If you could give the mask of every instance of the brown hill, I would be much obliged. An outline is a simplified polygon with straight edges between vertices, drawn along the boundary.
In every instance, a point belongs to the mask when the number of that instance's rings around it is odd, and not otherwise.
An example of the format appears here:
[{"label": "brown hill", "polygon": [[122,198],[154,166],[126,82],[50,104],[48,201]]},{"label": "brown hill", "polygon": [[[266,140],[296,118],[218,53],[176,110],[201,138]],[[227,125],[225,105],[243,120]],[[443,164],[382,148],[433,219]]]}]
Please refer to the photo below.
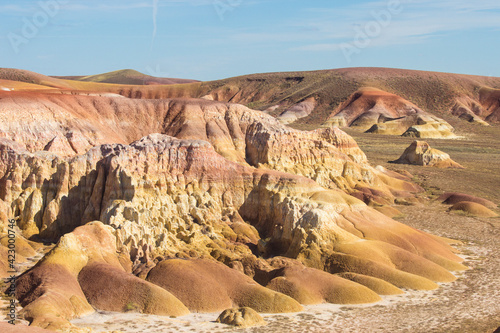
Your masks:
[{"label": "brown hill", "polygon": [[[34,81],[23,71],[15,70],[15,75],[0,71],[0,79],[17,80],[69,89],[117,93],[132,98],[154,99],[184,97],[198,98],[205,97],[218,101],[240,103],[259,110],[268,110],[271,115],[277,116],[294,106],[312,98],[316,101],[314,110],[294,123],[296,127],[316,128],[322,125],[340,105],[346,102],[359,89],[371,87],[399,96],[435,116],[455,113],[458,117],[465,113],[456,111],[456,102],[465,99],[482,107],[469,110],[476,116],[469,114],[466,119],[479,119],[494,122],[498,121],[497,108],[494,99],[500,87],[500,78],[385,68],[347,68],[307,72],[294,72],[255,74],[215,81],[168,85],[139,85],[135,86],[89,82],[40,78]],[[481,108],[489,111],[483,114]]]},{"label": "brown hill", "polygon": [[195,80],[172,78],[161,78],[148,75],[129,69],[125,69],[101,74],[86,76],[52,76],[58,79],[82,81],[86,82],[105,83],[129,85],[164,85],[181,84],[199,82]]},{"label": "brown hill", "polygon": [[[333,110],[337,110],[341,104],[347,101],[351,95],[362,88],[371,87],[399,96],[417,106],[424,111],[439,116],[451,113],[457,98],[468,97],[482,106],[481,89],[500,89],[500,78],[385,68],[347,68],[341,69],[305,72],[270,73],[249,75],[181,87],[139,87],[121,91],[125,96],[147,98],[174,97],[188,96],[193,97],[211,96],[214,100],[240,103],[261,110],[269,109],[271,114],[276,116],[295,105],[314,97],[316,104],[314,112],[296,122],[294,126],[318,127],[328,119]],[[493,116],[489,121],[495,121]],[[476,115],[482,119],[483,115]]]},{"label": "brown hill", "polygon": [[69,89],[72,87],[70,85],[62,80],[54,78],[37,73],[25,70],[6,68],[0,68],[0,79],[5,80],[21,82],[54,88],[65,89]]},{"label": "brown hill", "polygon": [[249,307],[259,312],[270,313],[297,312],[302,310],[301,305],[290,297],[257,284],[254,280],[244,274],[212,260],[189,260],[173,259],[162,261],[148,273],[147,280],[169,291],[185,304],[191,311],[200,312],[213,312],[222,311],[233,306],[242,307]]},{"label": "brown hill", "polygon": [[481,198],[466,194],[460,193],[451,192],[447,192],[440,196],[437,200],[443,203],[451,205],[464,201],[478,203],[486,207],[495,209],[497,206],[494,202]]}]

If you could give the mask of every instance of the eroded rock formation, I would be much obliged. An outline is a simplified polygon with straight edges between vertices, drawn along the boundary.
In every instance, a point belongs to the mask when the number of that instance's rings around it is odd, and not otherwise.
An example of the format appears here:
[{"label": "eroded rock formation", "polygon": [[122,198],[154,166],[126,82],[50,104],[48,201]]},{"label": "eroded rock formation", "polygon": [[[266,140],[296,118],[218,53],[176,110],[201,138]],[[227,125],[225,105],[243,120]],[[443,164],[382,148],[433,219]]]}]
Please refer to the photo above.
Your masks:
[{"label": "eroded rock formation", "polygon": [[436,149],[431,148],[427,142],[421,141],[414,141],[404,152],[399,159],[392,163],[407,164],[435,167],[442,168],[463,168],[461,165],[452,160],[448,154]]},{"label": "eroded rock formation", "polygon": [[[23,235],[34,239],[59,241],[57,246],[38,264],[19,278],[18,290],[25,317],[38,326],[54,329],[67,326],[70,319],[99,309],[118,311],[133,310],[158,314],[181,315],[189,311],[221,311],[235,304],[266,312],[300,311],[302,303],[334,302],[339,303],[376,302],[378,293],[397,293],[398,288],[435,289],[438,283],[456,279],[449,271],[465,269],[449,242],[396,222],[347,193],[363,193],[372,200],[389,203],[396,197],[410,196],[419,189],[405,177],[381,168],[372,168],[353,139],[336,127],[306,132],[290,129],[272,117],[239,105],[203,100],[132,100],[122,97],[51,94],[19,94],[0,101],[4,120],[0,145],[0,215],[3,219],[14,218]],[[22,122],[8,117],[6,106],[18,109]],[[114,282],[124,288],[100,293]],[[209,290],[203,289],[207,276],[213,281]],[[40,111],[33,118],[27,117],[34,106]],[[150,298],[141,298],[137,290],[144,291]],[[302,270],[312,283],[308,285],[301,274]],[[130,273],[147,278],[142,280]]]},{"label": "eroded rock formation", "polygon": [[356,92],[345,102],[338,107],[332,114],[325,124],[325,126],[348,126],[364,131],[372,133],[391,135],[400,135],[421,138],[451,138],[455,137],[452,126],[442,119],[425,112],[412,103],[396,95],[388,93],[378,89],[372,88],[362,88]]},{"label": "eroded rock formation", "polygon": [[289,124],[294,122],[299,119],[309,116],[313,111],[317,103],[315,97],[310,97],[305,100],[287,109],[280,114],[278,118],[283,124]]}]

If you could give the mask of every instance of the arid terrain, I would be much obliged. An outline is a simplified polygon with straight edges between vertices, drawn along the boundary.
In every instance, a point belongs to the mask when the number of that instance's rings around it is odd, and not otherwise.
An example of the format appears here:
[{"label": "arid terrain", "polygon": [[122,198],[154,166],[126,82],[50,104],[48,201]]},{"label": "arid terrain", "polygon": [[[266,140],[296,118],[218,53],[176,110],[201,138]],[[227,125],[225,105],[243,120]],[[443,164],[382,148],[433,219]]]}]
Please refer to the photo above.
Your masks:
[{"label": "arid terrain", "polygon": [[[0,276],[11,275],[9,239],[15,240],[15,285],[4,279],[3,309],[8,313],[7,305],[15,295],[18,328],[28,331],[33,327],[53,331],[94,332],[226,332],[229,324],[249,332],[491,332],[500,326],[500,261],[499,242],[500,164],[500,78],[374,68],[359,68],[311,72],[258,74],[210,82],[156,78],[128,70],[83,77],[50,77],[22,70],[0,69]],[[233,314],[215,322],[222,311],[231,309]]]}]

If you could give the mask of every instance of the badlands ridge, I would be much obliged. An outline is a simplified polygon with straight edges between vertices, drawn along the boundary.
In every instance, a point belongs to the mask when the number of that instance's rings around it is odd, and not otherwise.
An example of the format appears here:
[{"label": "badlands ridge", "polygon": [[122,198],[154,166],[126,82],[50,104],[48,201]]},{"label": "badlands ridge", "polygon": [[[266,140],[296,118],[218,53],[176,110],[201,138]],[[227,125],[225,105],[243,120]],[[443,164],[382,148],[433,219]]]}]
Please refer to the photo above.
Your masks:
[{"label": "badlands ridge", "polygon": [[[371,87],[356,87],[328,115],[324,92],[319,91],[304,98],[277,96],[275,92],[254,87],[279,78],[263,75],[265,81],[255,81],[259,76],[208,83],[194,82],[171,86],[151,85],[138,86],[62,79],[17,70],[1,69],[0,78],[0,184],[0,211],[2,238],[0,276],[8,275],[6,236],[8,220],[16,220],[18,261],[34,256],[45,244],[54,243],[39,262],[18,277],[16,292],[24,318],[34,326],[55,330],[73,327],[69,320],[100,310],[131,311],[168,316],[182,316],[191,312],[221,312],[237,306],[244,309],[228,311],[222,318],[248,317],[260,322],[254,311],[268,313],[301,311],[304,305],[323,303],[348,304],[380,302],[380,295],[400,294],[409,289],[430,290],[457,278],[450,272],[466,269],[452,245],[457,242],[416,230],[392,219],[394,202],[412,204],[419,201],[417,194],[423,190],[406,175],[371,165],[355,140],[336,126],[348,126],[369,132],[417,137],[454,138],[453,128],[444,120],[396,94]],[[497,121],[498,111],[486,96],[496,95],[500,82],[485,78],[478,81],[497,84],[494,88],[450,102],[450,114],[485,125],[487,121]],[[314,75],[308,73],[283,82],[296,86]],[[330,75],[344,75],[353,86],[359,72],[344,73],[339,70]],[[308,122],[317,129],[307,131],[295,129]],[[477,209],[472,199],[456,202]],[[260,106],[260,112],[234,102]],[[476,79],[457,77],[459,84]]]}]

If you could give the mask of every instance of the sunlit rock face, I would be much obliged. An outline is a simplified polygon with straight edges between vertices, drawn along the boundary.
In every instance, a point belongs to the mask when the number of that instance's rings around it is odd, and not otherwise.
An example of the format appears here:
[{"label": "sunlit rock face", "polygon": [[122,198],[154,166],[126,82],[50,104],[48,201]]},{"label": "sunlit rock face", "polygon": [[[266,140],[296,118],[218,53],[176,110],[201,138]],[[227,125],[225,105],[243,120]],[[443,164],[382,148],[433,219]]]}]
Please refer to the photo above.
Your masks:
[{"label": "sunlit rock face", "polygon": [[436,167],[441,168],[463,168],[462,166],[451,159],[449,154],[436,149],[430,147],[429,143],[422,141],[414,141],[404,152],[398,160],[394,161],[394,163]]}]

